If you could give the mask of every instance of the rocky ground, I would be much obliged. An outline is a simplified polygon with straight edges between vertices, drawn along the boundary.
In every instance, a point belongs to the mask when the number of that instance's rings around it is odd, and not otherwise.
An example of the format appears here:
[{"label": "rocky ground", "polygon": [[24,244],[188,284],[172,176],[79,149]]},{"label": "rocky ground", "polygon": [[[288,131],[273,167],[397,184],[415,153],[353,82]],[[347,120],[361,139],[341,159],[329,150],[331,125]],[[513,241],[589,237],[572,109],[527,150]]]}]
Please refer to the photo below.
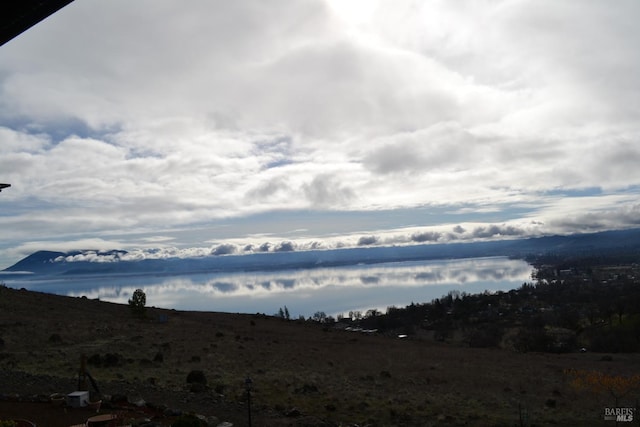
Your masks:
[{"label": "rocky ground", "polygon": [[[472,349],[453,343],[438,343],[428,338],[408,339],[343,331],[312,323],[282,320],[262,315],[192,312],[148,308],[144,318],[134,317],[129,307],[82,298],[71,298],[4,288],[0,289],[0,419],[18,416],[36,421],[39,426],[66,426],[83,421],[91,415],[86,408],[65,411],[62,407],[43,402],[53,393],[67,393],[76,390],[82,355],[87,358],[87,368],[100,390],[104,403],[101,412],[118,412],[130,421],[154,419],[157,425],[170,425],[176,414],[192,412],[237,426],[247,425],[247,397],[244,384],[246,377],[252,378],[252,414],[254,426],[336,426],[340,425],[405,426],[454,425],[495,426],[532,425],[602,425],[604,407],[613,405],[605,394],[573,388],[565,371],[570,368],[599,371],[617,375],[631,375],[640,371],[639,355],[565,354],[525,354],[496,349]],[[207,384],[186,381],[194,372],[202,376]],[[633,392],[626,397],[635,400]]]}]

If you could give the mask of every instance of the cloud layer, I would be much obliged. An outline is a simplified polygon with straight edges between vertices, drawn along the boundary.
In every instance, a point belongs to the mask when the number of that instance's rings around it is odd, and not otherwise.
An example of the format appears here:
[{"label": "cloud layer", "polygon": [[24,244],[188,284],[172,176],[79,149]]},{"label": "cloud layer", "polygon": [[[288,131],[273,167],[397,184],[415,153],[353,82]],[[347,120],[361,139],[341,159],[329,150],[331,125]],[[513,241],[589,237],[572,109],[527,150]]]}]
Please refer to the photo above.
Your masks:
[{"label": "cloud layer", "polygon": [[[435,242],[457,235],[451,228],[464,221],[466,233],[485,238],[637,226],[640,221],[637,199],[640,182],[640,83],[635,74],[640,65],[637,1],[620,1],[614,9],[599,1],[365,2],[356,0],[251,2],[193,1],[188,4],[159,0],[74,3],[0,49],[0,181],[13,183],[0,197],[0,224],[6,237],[0,250],[6,263],[32,247],[76,246],[93,241],[130,248],[173,247],[182,249],[205,246],[221,255],[271,243],[271,250],[291,250],[308,241],[329,246],[341,238],[370,245],[393,240],[387,234],[402,236],[408,227],[417,227],[404,241]],[[278,212],[297,212],[296,229],[277,221]],[[364,221],[367,211],[374,217],[383,210],[388,220]],[[424,218],[424,211],[440,212],[440,218]],[[340,223],[331,215],[343,212]],[[263,232],[272,238],[253,238]]]}]

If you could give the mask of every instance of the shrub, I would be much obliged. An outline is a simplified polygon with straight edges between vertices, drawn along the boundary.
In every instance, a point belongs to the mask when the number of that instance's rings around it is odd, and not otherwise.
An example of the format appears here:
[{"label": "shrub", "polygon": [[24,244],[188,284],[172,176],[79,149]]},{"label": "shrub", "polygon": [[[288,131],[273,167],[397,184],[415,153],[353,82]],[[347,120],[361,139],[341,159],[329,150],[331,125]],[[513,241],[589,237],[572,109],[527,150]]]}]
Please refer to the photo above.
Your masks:
[{"label": "shrub", "polygon": [[196,383],[206,385],[207,383],[206,377],[203,371],[199,370],[191,370],[187,376],[186,383],[191,384]]},{"label": "shrub", "polygon": [[124,361],[124,357],[121,355],[117,353],[106,353],[102,359],[103,366],[106,367],[111,367],[122,366]]},{"label": "shrub", "polygon": [[634,352],[638,350],[638,341],[634,335],[628,331],[620,327],[607,330],[596,331],[591,335],[590,346],[591,350],[597,352],[610,352],[614,353],[625,352]]},{"label": "shrub", "polygon": [[540,327],[535,327],[533,328],[520,328],[513,340],[513,345],[516,350],[522,352],[534,351],[541,352],[548,352],[552,343],[552,339],[548,336],[544,328]]},{"label": "shrub", "polygon": [[598,371],[592,371],[573,369],[565,370],[565,374],[569,376],[571,380],[571,386],[578,390],[583,390],[605,395],[613,398],[616,406],[618,406],[620,400],[640,387],[640,375],[626,376],[613,375]]},{"label": "shrub", "polygon": [[501,326],[493,324],[487,324],[475,328],[469,331],[466,336],[466,340],[470,347],[478,348],[499,347],[504,333],[503,329]]},{"label": "shrub", "polygon": [[133,313],[140,316],[144,315],[146,302],[146,296],[145,292],[141,289],[136,289],[131,297],[128,301],[130,307]]}]

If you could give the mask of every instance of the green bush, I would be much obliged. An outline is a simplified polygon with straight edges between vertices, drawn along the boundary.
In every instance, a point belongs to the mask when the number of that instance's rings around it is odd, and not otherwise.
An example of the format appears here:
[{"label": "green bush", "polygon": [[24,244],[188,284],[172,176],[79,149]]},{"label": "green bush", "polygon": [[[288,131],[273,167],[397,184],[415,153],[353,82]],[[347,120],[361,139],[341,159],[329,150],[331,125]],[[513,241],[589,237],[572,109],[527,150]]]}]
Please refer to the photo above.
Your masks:
[{"label": "green bush", "polygon": [[145,292],[141,289],[136,289],[131,297],[128,301],[130,307],[132,311],[135,315],[140,315],[140,316],[144,315],[146,302],[146,296]]}]

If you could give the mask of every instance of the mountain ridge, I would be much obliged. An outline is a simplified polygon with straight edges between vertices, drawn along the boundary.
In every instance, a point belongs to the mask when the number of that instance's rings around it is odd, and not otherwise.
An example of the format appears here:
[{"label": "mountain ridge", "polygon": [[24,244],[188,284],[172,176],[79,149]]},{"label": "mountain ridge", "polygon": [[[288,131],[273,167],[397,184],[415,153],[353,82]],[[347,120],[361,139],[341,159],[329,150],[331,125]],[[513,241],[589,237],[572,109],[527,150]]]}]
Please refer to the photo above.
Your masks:
[{"label": "mountain ridge", "polygon": [[[542,253],[555,254],[595,254],[620,250],[637,250],[640,254],[640,229],[631,229],[569,235],[556,235],[519,239],[396,246],[361,247],[336,249],[258,253],[239,255],[212,255],[190,258],[172,258],[129,260],[120,259],[128,253],[123,250],[98,251],[80,250],[65,252],[43,250],[35,252],[2,271],[3,275],[25,273],[50,276],[132,274],[180,274],[206,272],[221,272],[299,269],[393,262],[498,256],[521,258]],[[110,261],[69,261],[64,258],[87,254],[92,253],[96,259],[104,257]]]}]

